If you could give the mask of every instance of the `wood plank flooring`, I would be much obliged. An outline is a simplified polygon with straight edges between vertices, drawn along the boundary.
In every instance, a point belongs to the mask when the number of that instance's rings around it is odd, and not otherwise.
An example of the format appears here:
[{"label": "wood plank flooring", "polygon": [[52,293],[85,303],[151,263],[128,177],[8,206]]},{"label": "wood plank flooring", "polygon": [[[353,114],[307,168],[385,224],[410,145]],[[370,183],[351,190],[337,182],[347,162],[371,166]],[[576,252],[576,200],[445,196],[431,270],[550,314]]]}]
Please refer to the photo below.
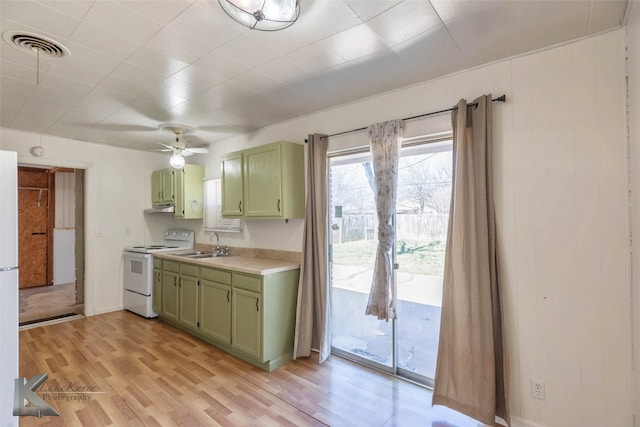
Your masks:
[{"label": "wood plank flooring", "polygon": [[61,417],[20,417],[20,426],[171,426],[392,426],[477,427],[482,425],[444,407],[431,407],[431,394],[429,390],[333,356],[320,366],[315,357],[294,361],[270,373],[262,371],[195,338],[157,320],[147,320],[125,310],[93,317],[20,331],[20,375],[28,379],[37,374],[47,373],[49,378],[36,392],[59,413]]}]

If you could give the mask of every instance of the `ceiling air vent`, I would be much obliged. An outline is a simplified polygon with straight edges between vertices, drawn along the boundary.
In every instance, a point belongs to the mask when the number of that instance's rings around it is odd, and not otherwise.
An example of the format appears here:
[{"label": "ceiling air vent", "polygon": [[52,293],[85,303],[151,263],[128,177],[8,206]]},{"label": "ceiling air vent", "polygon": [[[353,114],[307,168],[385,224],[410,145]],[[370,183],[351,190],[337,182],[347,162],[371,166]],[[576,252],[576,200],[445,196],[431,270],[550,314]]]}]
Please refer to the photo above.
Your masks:
[{"label": "ceiling air vent", "polygon": [[22,50],[27,51],[33,54],[37,54],[44,55],[49,58],[56,59],[70,54],[69,50],[61,44],[44,36],[32,33],[21,31],[8,31],[3,34],[3,39],[8,43]]}]

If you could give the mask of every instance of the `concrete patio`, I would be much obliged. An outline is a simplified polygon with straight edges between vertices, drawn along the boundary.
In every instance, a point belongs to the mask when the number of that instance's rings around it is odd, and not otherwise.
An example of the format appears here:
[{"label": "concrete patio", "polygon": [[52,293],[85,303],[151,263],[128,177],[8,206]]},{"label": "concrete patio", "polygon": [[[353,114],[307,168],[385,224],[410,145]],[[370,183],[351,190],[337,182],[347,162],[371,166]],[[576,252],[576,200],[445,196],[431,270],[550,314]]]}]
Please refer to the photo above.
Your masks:
[{"label": "concrete patio", "polygon": [[[392,322],[388,322],[364,315],[371,284],[372,268],[365,266],[333,265],[332,330],[332,346],[356,354],[388,366],[392,364]],[[440,320],[440,309],[442,294],[442,277],[398,271],[397,276],[398,300],[398,339],[399,367],[429,378],[434,378]]]}]

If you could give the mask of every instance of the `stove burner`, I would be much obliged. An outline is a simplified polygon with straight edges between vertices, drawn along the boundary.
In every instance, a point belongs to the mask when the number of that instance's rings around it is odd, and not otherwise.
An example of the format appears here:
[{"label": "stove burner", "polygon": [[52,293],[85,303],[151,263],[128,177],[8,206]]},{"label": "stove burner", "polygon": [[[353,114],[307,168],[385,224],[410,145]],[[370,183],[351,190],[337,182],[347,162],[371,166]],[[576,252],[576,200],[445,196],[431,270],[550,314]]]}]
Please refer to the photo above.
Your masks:
[{"label": "stove burner", "polygon": [[151,254],[157,252],[170,252],[182,249],[192,249],[194,242],[194,235],[193,231],[183,230],[170,230],[164,233],[164,237],[162,243],[150,244],[146,245],[140,244],[126,248],[125,251],[147,254]]}]

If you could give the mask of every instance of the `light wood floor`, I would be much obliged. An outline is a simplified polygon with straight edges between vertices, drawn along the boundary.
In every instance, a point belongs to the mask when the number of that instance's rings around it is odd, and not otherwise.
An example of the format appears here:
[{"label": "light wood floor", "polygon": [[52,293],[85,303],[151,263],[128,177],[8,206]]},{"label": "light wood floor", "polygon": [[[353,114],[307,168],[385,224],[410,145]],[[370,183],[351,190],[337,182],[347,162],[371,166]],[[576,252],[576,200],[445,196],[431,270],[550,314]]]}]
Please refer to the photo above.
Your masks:
[{"label": "light wood floor", "polygon": [[19,322],[21,323],[70,313],[83,314],[84,307],[83,304],[76,304],[75,287],[73,282],[68,284],[52,285],[21,289],[19,291]]},{"label": "light wood floor", "polygon": [[479,427],[478,423],[442,407],[431,408],[431,395],[429,390],[333,356],[320,366],[315,357],[294,361],[270,373],[262,371],[180,331],[157,320],[147,320],[125,310],[93,317],[20,331],[20,375],[28,379],[39,373],[47,373],[49,378],[36,392],[60,413],[61,417],[21,417],[20,425],[151,426],[368,426]]}]

